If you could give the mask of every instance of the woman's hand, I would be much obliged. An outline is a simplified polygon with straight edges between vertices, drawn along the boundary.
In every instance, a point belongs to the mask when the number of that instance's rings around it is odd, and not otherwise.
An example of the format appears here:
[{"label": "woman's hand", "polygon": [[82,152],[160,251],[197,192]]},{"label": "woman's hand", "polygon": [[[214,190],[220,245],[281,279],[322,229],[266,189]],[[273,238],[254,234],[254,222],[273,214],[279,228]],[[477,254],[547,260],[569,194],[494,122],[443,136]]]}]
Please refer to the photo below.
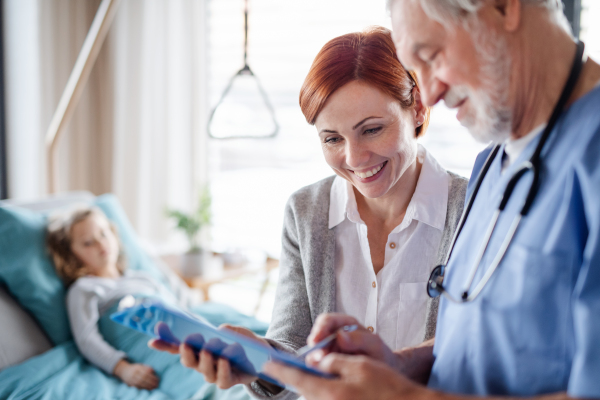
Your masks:
[{"label": "woman's hand", "polygon": [[[358,323],[356,319],[347,315],[337,313],[321,314],[316,320],[307,341],[309,345],[314,345],[328,336],[337,332],[337,336],[334,343],[326,348],[311,352],[306,358],[307,363],[317,366],[326,355],[330,353],[338,353],[356,355],[366,355],[388,365],[399,371],[398,358],[390,348],[383,342],[379,336],[374,334]],[[346,332],[340,329],[348,325],[358,325],[359,328],[351,332]]]},{"label": "woman's hand", "polygon": [[116,365],[112,373],[128,385],[141,389],[152,390],[158,387],[159,383],[159,379],[152,368],[143,364],[130,363],[122,358]]},{"label": "woman's hand", "polygon": [[[227,389],[238,384],[248,384],[256,380],[257,377],[242,372],[231,366],[228,360],[214,356],[204,349],[197,355],[190,346],[186,344],[182,344],[179,349],[181,356],[181,363],[185,366],[196,370],[204,375],[206,381],[210,383],[215,383],[220,389]],[[258,341],[266,345],[271,346],[266,340],[256,335],[251,331],[245,328],[223,324],[218,329],[228,329],[245,336]]]},{"label": "woman's hand", "polygon": [[[258,379],[256,376],[246,374],[231,366],[228,360],[214,356],[209,352],[205,350],[197,353],[188,345],[183,343],[179,346],[160,340],[154,340],[149,342],[149,346],[157,350],[164,351],[174,354],[180,353],[182,364],[203,374],[206,381],[210,383],[215,383],[220,389],[226,389],[238,384],[248,384]],[[245,328],[223,324],[218,329],[228,329],[270,346],[266,340],[256,335],[251,331]]]}]

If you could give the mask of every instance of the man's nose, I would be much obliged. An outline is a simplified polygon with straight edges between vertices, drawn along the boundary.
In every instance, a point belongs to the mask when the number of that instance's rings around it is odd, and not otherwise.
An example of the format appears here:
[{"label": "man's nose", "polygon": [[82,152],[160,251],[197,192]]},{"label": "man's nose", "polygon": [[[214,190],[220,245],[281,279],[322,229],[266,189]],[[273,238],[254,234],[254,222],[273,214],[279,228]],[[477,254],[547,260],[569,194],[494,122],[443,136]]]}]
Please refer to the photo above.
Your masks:
[{"label": "man's nose", "polygon": [[433,76],[429,76],[424,78],[421,82],[421,96],[422,102],[425,106],[429,107],[433,107],[436,103],[443,99],[445,94],[448,89],[448,85],[447,85],[439,79]]}]

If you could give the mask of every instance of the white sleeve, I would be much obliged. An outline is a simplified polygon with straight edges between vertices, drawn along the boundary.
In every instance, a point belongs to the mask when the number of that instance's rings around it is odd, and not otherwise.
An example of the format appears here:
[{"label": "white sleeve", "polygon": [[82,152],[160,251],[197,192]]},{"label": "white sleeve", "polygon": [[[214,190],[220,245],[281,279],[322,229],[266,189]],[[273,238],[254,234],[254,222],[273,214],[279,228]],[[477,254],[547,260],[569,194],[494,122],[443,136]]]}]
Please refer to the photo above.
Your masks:
[{"label": "white sleeve", "polygon": [[118,350],[109,345],[103,338],[98,329],[99,312],[98,303],[98,294],[87,291],[77,287],[72,287],[67,294],[67,308],[72,332],[76,344],[80,352],[89,362],[105,371],[112,376],[114,368],[118,361],[126,357],[126,353]]}]

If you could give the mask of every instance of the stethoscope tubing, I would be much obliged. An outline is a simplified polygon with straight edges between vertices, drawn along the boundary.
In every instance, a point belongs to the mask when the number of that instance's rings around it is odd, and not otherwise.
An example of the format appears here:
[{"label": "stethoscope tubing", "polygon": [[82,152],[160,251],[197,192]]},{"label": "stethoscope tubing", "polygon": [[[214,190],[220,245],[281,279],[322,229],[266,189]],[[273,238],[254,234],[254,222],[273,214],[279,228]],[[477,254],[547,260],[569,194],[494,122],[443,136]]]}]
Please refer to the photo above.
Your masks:
[{"label": "stethoscope tubing", "polygon": [[[488,227],[484,240],[485,245],[481,247],[478,255],[475,262],[475,265],[479,265],[487,249],[489,242],[501,213],[500,209],[496,210]],[[468,293],[470,287],[471,287],[476,274],[477,270],[476,268],[472,268],[468,279],[462,292],[464,297],[464,293]]]},{"label": "stethoscope tubing", "polygon": [[[483,181],[501,146],[495,145],[485,162],[476,182],[473,192],[469,198],[467,205],[463,213],[444,264],[437,267],[432,271],[428,284],[428,292],[431,297],[433,293],[442,294],[451,301],[455,303],[465,303],[475,300],[489,281],[504,257],[516,233],[522,219],[529,211],[538,192],[542,167],[541,158],[541,153],[548,138],[574,89],[584,63],[584,43],[579,41],[571,70],[560,97],[543,132],[531,158],[522,164],[509,181],[497,209],[494,214],[484,237],[483,245],[480,249],[464,287],[460,301],[449,294],[443,285],[445,270],[455,245],[473,205],[474,201]],[[469,293],[482,260],[494,232],[500,215],[508,203],[516,186],[522,177],[530,170],[534,174],[527,195],[518,215],[514,217],[508,232],[491,264],[473,292]]]},{"label": "stethoscope tubing", "polygon": [[497,268],[504,257],[509,246],[519,226],[522,219],[521,215],[517,215],[512,222],[509,232],[503,241],[500,249],[496,256],[491,265],[486,272],[479,283],[471,294],[468,294],[468,290],[464,292],[464,296],[466,297],[466,301],[473,301],[479,294],[483,289]]}]

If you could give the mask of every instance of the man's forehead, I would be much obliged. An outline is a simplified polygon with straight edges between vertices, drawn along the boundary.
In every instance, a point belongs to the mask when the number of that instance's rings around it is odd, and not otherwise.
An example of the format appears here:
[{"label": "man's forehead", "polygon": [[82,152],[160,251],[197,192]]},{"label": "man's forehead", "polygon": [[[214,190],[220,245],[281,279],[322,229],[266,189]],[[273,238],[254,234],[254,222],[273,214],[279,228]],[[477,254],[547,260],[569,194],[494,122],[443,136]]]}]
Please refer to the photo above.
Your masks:
[{"label": "man's forehead", "polygon": [[391,10],[392,24],[393,30],[392,37],[398,51],[403,53],[402,56],[406,56],[408,52],[412,53],[419,48],[428,45],[441,41],[447,33],[445,28],[441,24],[427,16],[421,7],[418,1],[410,0],[397,0],[392,3]]}]

